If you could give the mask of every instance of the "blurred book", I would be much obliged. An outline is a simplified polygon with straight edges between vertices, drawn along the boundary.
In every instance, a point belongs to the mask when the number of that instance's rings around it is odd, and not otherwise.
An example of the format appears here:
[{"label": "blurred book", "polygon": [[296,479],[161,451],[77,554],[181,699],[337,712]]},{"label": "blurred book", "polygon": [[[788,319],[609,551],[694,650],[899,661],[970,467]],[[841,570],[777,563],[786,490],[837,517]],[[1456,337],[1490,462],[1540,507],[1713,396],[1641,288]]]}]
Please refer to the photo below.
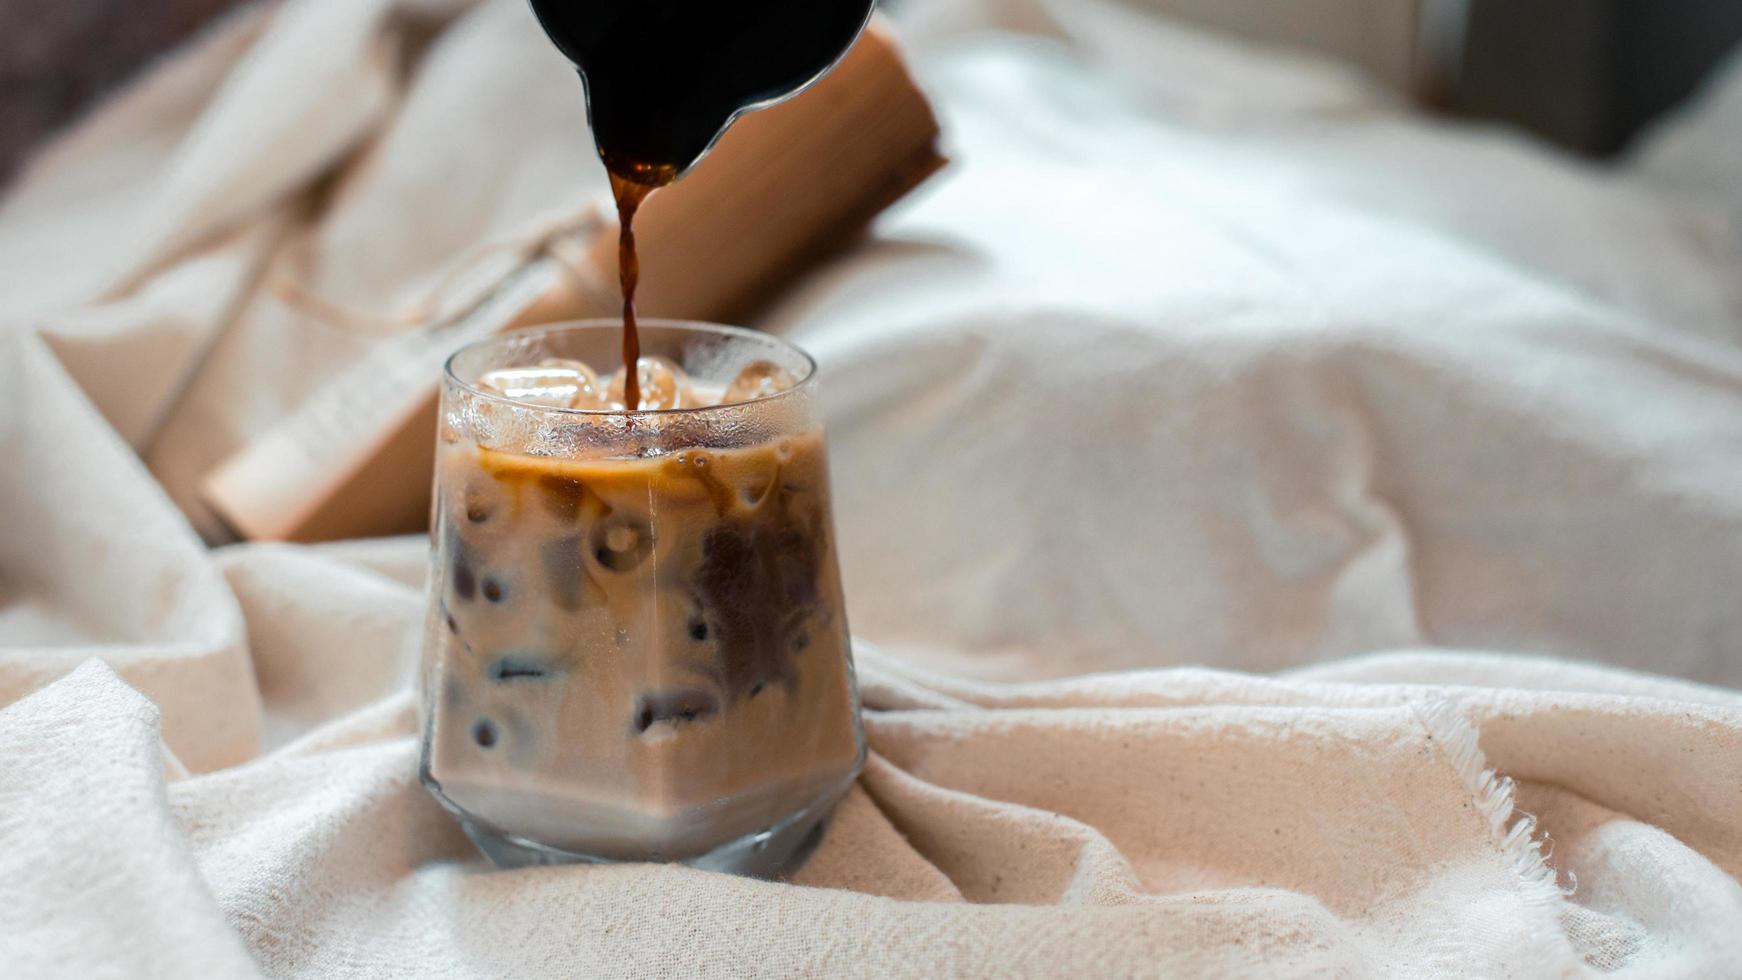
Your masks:
[{"label": "blurred book", "polygon": [[[813,87],[785,103],[742,117],[690,175],[649,198],[636,221],[642,267],[637,307],[645,315],[731,322],[743,316],[942,166],[935,113],[911,77],[888,30],[874,21],[846,58]],[[313,541],[414,532],[427,526],[440,368],[455,348],[498,331],[571,318],[618,315],[616,223],[603,221],[573,237],[557,239],[497,284],[476,307],[451,322],[397,335],[330,382],[274,428],[217,465],[203,482],[203,497],[240,537],[259,540]]]}]

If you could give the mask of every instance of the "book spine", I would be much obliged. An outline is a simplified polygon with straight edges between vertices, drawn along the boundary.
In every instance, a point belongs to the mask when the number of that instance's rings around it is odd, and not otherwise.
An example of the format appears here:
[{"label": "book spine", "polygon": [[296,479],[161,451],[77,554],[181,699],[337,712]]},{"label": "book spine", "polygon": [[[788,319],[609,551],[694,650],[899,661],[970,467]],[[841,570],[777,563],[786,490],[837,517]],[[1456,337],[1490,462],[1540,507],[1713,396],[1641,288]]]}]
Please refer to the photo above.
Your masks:
[{"label": "book spine", "polygon": [[[597,287],[576,286],[573,271],[544,256],[516,269],[469,314],[447,325],[393,335],[317,391],[291,415],[212,471],[203,483],[203,497],[225,523],[241,537],[257,540],[309,540],[418,530],[426,519],[428,487],[417,490],[398,481],[366,496],[347,491],[362,470],[385,453],[400,461],[406,474],[427,474],[413,442],[433,461],[433,403],[444,362],[458,348],[499,331],[553,317],[579,315],[589,303],[598,304]],[[346,513],[333,513],[328,502],[343,499]]]}]

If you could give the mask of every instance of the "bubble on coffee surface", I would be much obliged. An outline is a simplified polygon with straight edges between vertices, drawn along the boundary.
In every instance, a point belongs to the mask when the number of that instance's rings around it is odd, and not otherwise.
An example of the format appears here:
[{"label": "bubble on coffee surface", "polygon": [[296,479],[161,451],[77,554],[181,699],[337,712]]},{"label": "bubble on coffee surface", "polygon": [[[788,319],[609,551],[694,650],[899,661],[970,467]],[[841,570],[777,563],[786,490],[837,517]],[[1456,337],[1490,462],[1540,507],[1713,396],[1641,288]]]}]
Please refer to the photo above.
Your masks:
[{"label": "bubble on coffee surface", "polygon": [[[644,411],[700,407],[700,403],[686,373],[681,367],[665,357],[652,356],[639,358],[639,410]],[[620,367],[612,376],[607,387],[607,397],[613,408],[626,409],[625,400],[626,370]]]},{"label": "bubble on coffee surface", "polygon": [[731,404],[765,398],[790,389],[798,382],[793,373],[774,363],[766,360],[757,360],[745,366],[727,388],[723,397],[723,403]]}]

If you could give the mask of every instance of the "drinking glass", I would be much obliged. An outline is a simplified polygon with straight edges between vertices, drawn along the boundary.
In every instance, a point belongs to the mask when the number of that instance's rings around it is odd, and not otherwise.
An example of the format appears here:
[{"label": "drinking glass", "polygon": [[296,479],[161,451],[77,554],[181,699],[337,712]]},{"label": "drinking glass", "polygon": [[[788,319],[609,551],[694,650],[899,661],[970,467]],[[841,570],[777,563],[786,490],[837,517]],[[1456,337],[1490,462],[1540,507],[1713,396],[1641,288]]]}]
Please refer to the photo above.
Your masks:
[{"label": "drinking glass", "polygon": [[430,599],[423,653],[420,775],[488,857],[504,866],[579,861],[673,860],[736,873],[775,875],[809,844],[861,769],[865,751],[838,568],[814,363],[803,351],[769,335],[718,325],[651,320],[641,323],[642,361],[674,369],[642,374],[645,387],[678,386],[691,404],[715,399],[743,375],[762,397],[734,403],[633,412],[542,404],[490,387],[491,372],[578,361],[602,370],[618,368],[621,324],[613,319],[515,331],[464,348],[449,360],[443,378],[434,487]]}]

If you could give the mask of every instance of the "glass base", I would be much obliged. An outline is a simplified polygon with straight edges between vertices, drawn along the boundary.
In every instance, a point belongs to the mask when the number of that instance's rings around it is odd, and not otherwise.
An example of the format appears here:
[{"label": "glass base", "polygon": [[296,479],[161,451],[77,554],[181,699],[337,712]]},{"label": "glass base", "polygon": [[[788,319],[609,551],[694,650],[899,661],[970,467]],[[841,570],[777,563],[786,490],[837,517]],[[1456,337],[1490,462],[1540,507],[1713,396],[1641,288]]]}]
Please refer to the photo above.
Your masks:
[{"label": "glass base", "polygon": [[[676,861],[694,868],[768,879],[777,878],[801,865],[821,839],[823,828],[841,794],[831,794],[786,817],[769,828],[728,841],[703,854]],[[621,863],[621,859],[572,852],[506,833],[460,810],[438,793],[438,798],[457,819],[465,833],[495,865],[505,868],[582,863]]]}]

